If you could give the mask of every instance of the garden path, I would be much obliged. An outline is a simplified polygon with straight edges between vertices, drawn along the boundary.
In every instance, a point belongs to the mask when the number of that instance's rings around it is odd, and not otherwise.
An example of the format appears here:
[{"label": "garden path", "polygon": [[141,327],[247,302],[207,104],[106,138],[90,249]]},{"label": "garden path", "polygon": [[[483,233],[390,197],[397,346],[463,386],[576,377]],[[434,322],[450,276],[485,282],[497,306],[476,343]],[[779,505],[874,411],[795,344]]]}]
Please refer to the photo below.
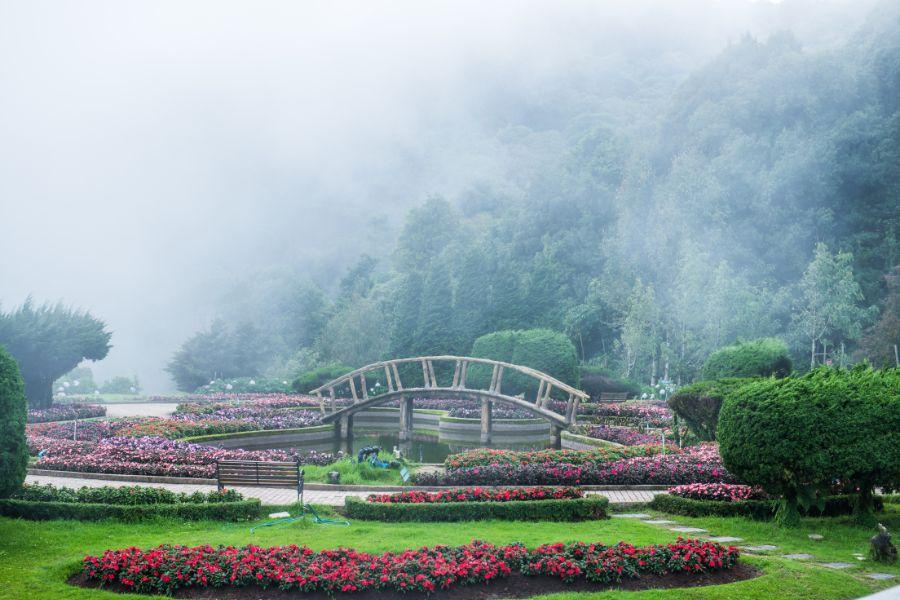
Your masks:
[{"label": "garden path", "polygon": [[[150,484],[117,480],[108,480],[37,475],[27,475],[26,483],[51,484],[58,487],[79,488],[83,486],[92,487],[109,486],[146,485],[168,489],[177,492],[191,493],[198,490],[207,491],[213,490],[216,486],[194,484],[156,483]],[[306,502],[314,504],[342,506],[346,497],[351,496],[364,497],[370,493],[380,491],[376,488],[350,491],[324,490],[306,490],[303,495]],[[289,489],[277,489],[253,487],[234,487],[246,497],[259,498],[263,504],[289,504],[295,501],[296,493]],[[586,493],[606,496],[612,504],[619,505],[645,503],[650,501],[657,492],[651,491],[600,491]]]},{"label": "garden path", "polygon": [[132,403],[106,404],[107,414],[107,418],[130,417],[163,417],[173,414],[178,404],[176,403],[169,403],[149,402],[147,403]]}]

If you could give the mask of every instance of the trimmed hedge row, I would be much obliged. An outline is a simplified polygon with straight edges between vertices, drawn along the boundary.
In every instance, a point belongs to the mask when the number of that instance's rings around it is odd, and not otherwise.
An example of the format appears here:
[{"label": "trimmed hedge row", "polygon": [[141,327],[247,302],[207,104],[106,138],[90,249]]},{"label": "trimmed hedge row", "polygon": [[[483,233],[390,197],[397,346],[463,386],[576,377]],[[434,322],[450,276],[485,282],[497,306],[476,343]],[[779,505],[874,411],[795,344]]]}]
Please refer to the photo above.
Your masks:
[{"label": "trimmed hedge row", "polygon": [[[748,500],[737,502],[689,499],[669,494],[660,494],[655,496],[649,504],[650,508],[662,512],[692,517],[714,516],[725,517],[747,517],[759,520],[770,520],[774,518],[778,505],[778,500]],[[826,498],[824,510],[820,512],[817,508],[812,507],[807,511],[800,511],[807,516],[823,516],[827,517],[847,515],[852,514],[855,500],[854,495],[839,495]],[[883,508],[883,501],[876,496],[875,503],[875,509],[880,512]]]},{"label": "trimmed hedge row", "polygon": [[351,518],[389,522],[448,522],[495,519],[500,520],[533,521],[577,521],[601,519],[607,518],[609,500],[601,495],[578,499],[496,502],[472,502],[417,504],[402,504],[372,503],[353,497],[346,498],[344,509],[346,516]]},{"label": "trimmed hedge row", "polygon": [[88,521],[114,519],[129,522],[134,522],[161,517],[173,517],[192,521],[207,520],[230,521],[248,520],[258,517],[260,513],[260,502],[257,498],[235,502],[125,505],[60,502],[47,502],[11,499],[0,499],[0,512],[3,516],[33,520],[67,519]]}]

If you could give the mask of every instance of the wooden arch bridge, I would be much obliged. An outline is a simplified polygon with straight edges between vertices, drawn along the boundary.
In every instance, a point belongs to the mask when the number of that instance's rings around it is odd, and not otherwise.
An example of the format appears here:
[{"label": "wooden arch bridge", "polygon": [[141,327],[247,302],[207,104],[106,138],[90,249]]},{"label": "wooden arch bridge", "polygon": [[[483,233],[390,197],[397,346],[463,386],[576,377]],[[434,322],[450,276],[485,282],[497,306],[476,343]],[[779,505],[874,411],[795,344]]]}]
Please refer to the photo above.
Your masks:
[{"label": "wooden arch bridge", "polygon": [[[400,400],[400,440],[411,439],[413,419],[413,402],[417,398],[474,400],[481,402],[481,442],[491,442],[493,427],[491,414],[494,401],[522,409],[548,421],[551,425],[551,434],[554,444],[558,446],[560,432],[575,425],[579,403],[589,398],[586,393],[560,381],[547,374],[531,368],[490,359],[454,356],[428,356],[424,357],[394,359],[373,363],[339,377],[309,392],[320,399],[324,423],[334,423],[342,440],[352,437],[353,415],[367,408]],[[504,375],[510,372],[519,373],[538,387],[532,398],[526,398],[524,394],[513,396],[503,392]],[[370,394],[369,377],[385,378],[384,393]],[[336,390],[342,391],[348,388],[353,401],[349,406],[337,407]],[[435,372],[448,379],[452,367],[452,379],[441,385]],[[470,367],[477,365],[481,376],[470,377]],[[564,411],[559,409],[561,402],[551,402],[551,398],[565,399]],[[401,380],[401,371],[407,379],[406,385]]]}]

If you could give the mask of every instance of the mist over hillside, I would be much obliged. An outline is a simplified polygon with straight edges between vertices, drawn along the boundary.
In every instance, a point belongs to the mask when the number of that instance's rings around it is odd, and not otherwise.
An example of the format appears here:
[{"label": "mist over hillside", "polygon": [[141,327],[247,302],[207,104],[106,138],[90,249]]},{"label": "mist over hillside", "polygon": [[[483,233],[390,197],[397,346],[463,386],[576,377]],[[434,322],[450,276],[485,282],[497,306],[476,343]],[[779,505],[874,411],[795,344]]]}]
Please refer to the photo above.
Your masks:
[{"label": "mist over hillside", "polygon": [[[175,387],[164,367],[197,331],[233,336],[245,352],[247,375],[289,376],[293,370],[334,362],[360,364],[390,354],[467,352],[476,336],[502,328],[546,327],[569,333],[581,356],[639,381],[661,375],[664,362],[682,380],[692,379],[704,357],[717,346],[749,337],[783,336],[801,362],[808,343],[797,323],[804,276],[820,242],[832,253],[848,251],[867,315],[857,325],[874,326],[888,299],[888,274],[900,261],[900,11],[894,2],[689,2],[588,3],[214,4],[0,4],[0,197],[5,233],[0,238],[0,303],[9,311],[31,294],[38,300],[63,300],[105,319],[113,333],[110,356],[91,366],[102,377],[137,374],[151,393]],[[819,341],[848,355],[865,348],[861,333],[848,326]]]}]

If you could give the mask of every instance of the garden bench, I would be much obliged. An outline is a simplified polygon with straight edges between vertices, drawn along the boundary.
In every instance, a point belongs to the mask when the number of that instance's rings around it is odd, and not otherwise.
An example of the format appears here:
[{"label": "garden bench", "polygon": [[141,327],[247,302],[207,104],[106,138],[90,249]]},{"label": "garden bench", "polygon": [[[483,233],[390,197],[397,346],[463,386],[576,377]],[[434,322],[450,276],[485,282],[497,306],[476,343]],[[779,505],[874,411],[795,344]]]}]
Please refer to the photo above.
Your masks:
[{"label": "garden bench", "polygon": [[626,401],[627,397],[627,392],[601,392],[600,395],[599,402],[603,403],[616,402],[622,402]]},{"label": "garden bench", "polygon": [[221,460],[216,462],[216,471],[217,485],[220,492],[227,486],[249,486],[272,487],[296,489],[298,500],[302,503],[304,483],[304,472],[300,467],[299,460],[295,462],[254,461],[249,460]]}]

